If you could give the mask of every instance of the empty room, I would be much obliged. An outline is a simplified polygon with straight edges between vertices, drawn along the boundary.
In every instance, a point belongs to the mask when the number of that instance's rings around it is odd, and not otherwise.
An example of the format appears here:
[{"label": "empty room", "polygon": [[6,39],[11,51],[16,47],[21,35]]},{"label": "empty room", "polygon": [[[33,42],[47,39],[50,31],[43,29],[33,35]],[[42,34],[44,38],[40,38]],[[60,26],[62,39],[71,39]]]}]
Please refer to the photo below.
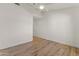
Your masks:
[{"label": "empty room", "polygon": [[79,56],[79,3],[0,3],[0,56]]}]

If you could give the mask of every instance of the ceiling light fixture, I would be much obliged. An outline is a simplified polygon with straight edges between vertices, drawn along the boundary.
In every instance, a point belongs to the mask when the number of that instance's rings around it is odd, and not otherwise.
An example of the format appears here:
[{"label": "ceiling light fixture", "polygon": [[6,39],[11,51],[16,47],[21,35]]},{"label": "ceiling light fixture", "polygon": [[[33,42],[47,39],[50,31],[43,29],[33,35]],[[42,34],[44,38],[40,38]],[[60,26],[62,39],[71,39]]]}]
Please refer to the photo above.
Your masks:
[{"label": "ceiling light fixture", "polygon": [[42,11],[45,7],[42,5],[40,5],[39,9],[40,8]]}]

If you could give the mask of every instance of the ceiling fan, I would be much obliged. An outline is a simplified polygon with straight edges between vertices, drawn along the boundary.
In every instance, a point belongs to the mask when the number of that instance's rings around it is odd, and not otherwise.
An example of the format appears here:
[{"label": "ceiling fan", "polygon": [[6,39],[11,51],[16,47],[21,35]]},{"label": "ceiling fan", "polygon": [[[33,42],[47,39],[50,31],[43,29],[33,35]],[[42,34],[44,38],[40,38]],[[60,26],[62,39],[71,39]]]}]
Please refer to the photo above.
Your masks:
[{"label": "ceiling fan", "polygon": [[20,3],[14,3],[15,5],[20,6]]},{"label": "ceiling fan", "polygon": [[32,5],[36,8],[42,13],[44,13],[48,12],[48,8],[47,10],[46,5],[45,3],[33,3]]},{"label": "ceiling fan", "polygon": [[[31,6],[38,10],[40,11],[38,12],[45,14],[47,11],[48,13],[48,10],[45,5],[44,3],[30,3]],[[20,6],[20,3],[14,3],[15,5]]]}]

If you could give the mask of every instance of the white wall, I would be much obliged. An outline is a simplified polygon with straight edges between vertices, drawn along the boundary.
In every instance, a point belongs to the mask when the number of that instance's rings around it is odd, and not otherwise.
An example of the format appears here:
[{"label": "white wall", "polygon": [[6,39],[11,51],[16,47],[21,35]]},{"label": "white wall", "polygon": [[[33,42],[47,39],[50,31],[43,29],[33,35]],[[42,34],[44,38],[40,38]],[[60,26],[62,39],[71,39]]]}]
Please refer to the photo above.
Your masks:
[{"label": "white wall", "polygon": [[31,14],[26,10],[20,6],[16,6],[15,4],[0,4],[0,49],[2,49],[14,46],[20,44],[25,43],[31,41],[32,41],[32,37],[33,33],[32,34],[33,27],[32,29],[33,23],[33,18]]},{"label": "white wall", "polygon": [[75,34],[74,33],[75,39],[74,40],[75,44],[74,42],[75,46],[77,46],[79,49],[79,8],[77,8],[75,9],[74,18],[74,22],[73,20],[74,24],[74,32]]},{"label": "white wall", "polygon": [[34,36],[36,36],[50,40],[65,44],[77,47],[79,47],[79,8],[68,8],[66,9],[62,9],[54,11],[52,11],[48,13],[44,16],[41,18],[35,18],[34,21],[35,25],[34,23]]}]

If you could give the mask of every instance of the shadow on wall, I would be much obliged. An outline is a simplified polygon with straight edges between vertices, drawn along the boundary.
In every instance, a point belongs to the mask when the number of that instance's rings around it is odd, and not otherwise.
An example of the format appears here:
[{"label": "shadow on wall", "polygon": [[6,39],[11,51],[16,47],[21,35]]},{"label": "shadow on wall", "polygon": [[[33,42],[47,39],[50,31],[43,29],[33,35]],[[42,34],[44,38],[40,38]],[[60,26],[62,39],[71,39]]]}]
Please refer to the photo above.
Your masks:
[{"label": "shadow on wall", "polygon": [[50,13],[48,14],[42,18],[38,19],[37,17],[37,20],[34,21],[34,35],[39,37],[54,41],[69,45],[73,46],[74,42],[74,38],[73,33],[74,35],[73,29],[74,27],[72,22],[73,20],[72,19],[72,15],[65,13]]}]

